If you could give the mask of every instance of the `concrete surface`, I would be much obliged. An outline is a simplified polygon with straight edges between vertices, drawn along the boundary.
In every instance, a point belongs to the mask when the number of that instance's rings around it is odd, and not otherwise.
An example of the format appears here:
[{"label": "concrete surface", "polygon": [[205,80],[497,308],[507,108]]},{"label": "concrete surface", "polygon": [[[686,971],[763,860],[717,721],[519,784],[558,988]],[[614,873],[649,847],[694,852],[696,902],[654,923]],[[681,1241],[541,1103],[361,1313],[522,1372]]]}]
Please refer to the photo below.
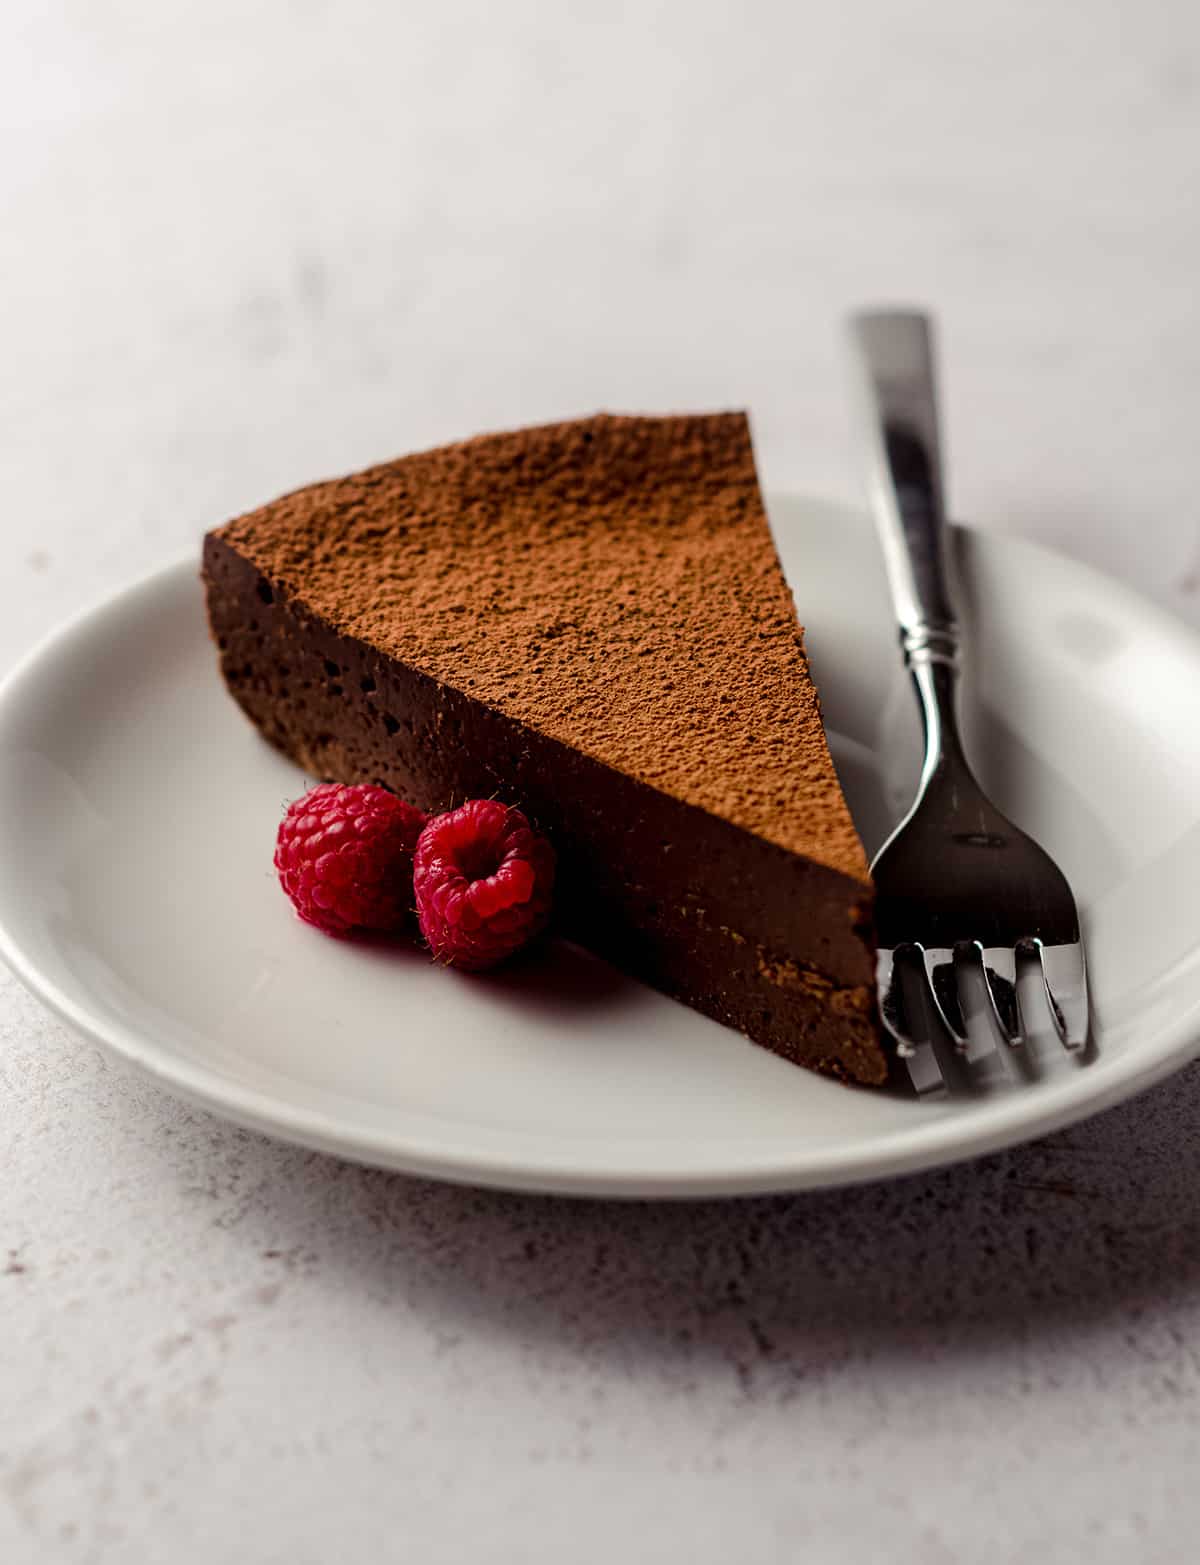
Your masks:
[{"label": "concrete surface", "polygon": [[[0,20],[0,343],[1,669],[60,617],[196,542],[204,526],[305,480],[466,432],[597,408],[751,406],[767,485],[853,495],[833,321],[862,299],[920,296],[942,309],[956,511],[981,524],[1034,534],[1114,572],[1200,624],[1194,425],[1200,390],[1197,11],[1181,1],[1076,4],[600,5],[133,4],[12,1]],[[1173,1561],[1193,1557],[1200,1513],[1200,1068],[1087,1126],[968,1168],[848,1193],[693,1208],[572,1204],[433,1187],[276,1146],[192,1112],[107,1065],[0,976],[0,1559],[24,1561],[145,1561],[697,1562]]]}]

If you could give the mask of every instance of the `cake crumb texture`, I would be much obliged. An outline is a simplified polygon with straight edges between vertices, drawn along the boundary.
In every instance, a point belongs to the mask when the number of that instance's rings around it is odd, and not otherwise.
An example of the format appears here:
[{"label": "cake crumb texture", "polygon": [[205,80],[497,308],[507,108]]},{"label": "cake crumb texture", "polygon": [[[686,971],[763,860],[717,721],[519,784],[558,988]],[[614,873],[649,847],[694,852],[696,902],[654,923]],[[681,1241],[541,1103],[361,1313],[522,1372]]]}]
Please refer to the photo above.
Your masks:
[{"label": "cake crumb texture", "polygon": [[345,634],[670,795],[865,883],[866,859],[833,771],[794,608],[780,569],[758,489],[748,424],[743,413],[670,417],[598,417],[481,437],[299,490],[228,524],[219,535],[262,573],[264,596],[277,590]]}]

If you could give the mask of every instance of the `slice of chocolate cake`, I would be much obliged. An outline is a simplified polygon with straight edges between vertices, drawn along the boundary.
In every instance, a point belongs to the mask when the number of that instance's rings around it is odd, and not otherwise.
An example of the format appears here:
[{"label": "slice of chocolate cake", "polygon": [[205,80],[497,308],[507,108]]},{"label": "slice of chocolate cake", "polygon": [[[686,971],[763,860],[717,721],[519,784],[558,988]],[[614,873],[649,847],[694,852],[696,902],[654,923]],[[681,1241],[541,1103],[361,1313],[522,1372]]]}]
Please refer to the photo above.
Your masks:
[{"label": "slice of chocolate cake", "polygon": [[601,417],[474,439],[298,491],[210,533],[203,552],[210,621],[228,688],[261,732],[317,778],[381,782],[428,810],[491,794],[520,805],[550,837],[558,851],[558,927],[625,970],[796,1062],[867,1083],[883,1082],[887,1067],[875,1020],[868,864],[834,773],[797,621],[760,501],[747,422],[740,413],[689,417]]}]

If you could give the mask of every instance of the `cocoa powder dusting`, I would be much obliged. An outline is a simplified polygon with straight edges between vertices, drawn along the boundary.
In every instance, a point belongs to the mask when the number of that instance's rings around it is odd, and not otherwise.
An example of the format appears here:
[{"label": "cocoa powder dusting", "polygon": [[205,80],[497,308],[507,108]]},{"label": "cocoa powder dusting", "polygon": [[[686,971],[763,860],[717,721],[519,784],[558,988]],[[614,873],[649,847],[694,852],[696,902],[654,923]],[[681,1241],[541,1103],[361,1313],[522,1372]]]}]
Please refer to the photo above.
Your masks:
[{"label": "cocoa powder dusting", "polygon": [[748,424],[742,413],[652,418],[606,416],[481,437],[303,489],[228,524],[221,534],[263,573],[263,593],[281,591],[334,627],[542,732],[675,796],[866,884],[866,859],[834,774],[789,589],[783,580],[758,490]]}]

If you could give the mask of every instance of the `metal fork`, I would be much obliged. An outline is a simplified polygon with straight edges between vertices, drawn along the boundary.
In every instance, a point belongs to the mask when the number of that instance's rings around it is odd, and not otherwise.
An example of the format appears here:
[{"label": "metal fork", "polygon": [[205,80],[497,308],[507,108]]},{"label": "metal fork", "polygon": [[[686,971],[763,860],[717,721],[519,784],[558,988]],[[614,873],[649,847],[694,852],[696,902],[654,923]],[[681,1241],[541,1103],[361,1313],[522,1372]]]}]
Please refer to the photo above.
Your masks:
[{"label": "metal fork", "polygon": [[924,725],[925,755],[915,803],[873,860],[872,873],[877,888],[878,985],[883,1021],[905,1058],[915,1053],[918,1031],[907,1013],[900,973],[908,955],[925,971],[924,994],[959,1051],[968,1043],[960,983],[965,968],[982,969],[993,1019],[1008,1046],[1023,1044],[1025,1031],[1017,986],[1017,956],[1036,961],[1058,1039],[1070,1051],[1086,1045],[1089,1017],[1084,953],[1075,901],[1063,873],[1043,849],[1013,824],[986,798],[965,757],[955,714],[962,638],[946,563],[944,504],[931,322],[919,312],[870,312],[851,318],[850,335],[871,505],[879,532],[905,660],[915,686]]}]

